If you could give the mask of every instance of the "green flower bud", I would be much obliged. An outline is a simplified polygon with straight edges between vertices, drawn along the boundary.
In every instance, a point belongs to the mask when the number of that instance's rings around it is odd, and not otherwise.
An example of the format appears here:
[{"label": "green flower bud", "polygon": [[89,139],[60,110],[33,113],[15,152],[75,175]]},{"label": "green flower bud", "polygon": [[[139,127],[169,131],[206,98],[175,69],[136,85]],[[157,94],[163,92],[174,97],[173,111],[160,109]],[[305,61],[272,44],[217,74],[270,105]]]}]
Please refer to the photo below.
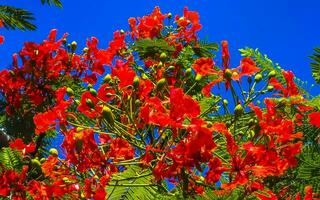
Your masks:
[{"label": "green flower bud", "polygon": [[273,70],[268,73],[268,77],[271,78],[276,76],[276,72],[277,71]]},{"label": "green flower bud", "polygon": [[135,104],[138,108],[141,104],[141,101],[138,99],[135,100]]},{"label": "green flower bud", "polygon": [[156,86],[157,90],[161,90],[165,85],[166,83],[166,79],[164,78],[160,79],[156,84]]},{"label": "green flower bud", "polygon": [[58,150],[56,148],[52,148],[49,150],[49,154],[52,156],[57,157],[58,155]]},{"label": "green flower bud", "polygon": [[71,51],[74,52],[76,51],[77,46],[77,42],[75,41],[74,40],[71,44]]},{"label": "green flower bud", "polygon": [[232,76],[232,71],[230,69],[226,69],[224,73],[224,77],[228,80],[231,80]]},{"label": "green flower bud", "polygon": [[112,78],[110,74],[107,74],[103,79],[104,84],[105,83],[109,83],[110,82]]},{"label": "green flower bud", "polygon": [[140,80],[138,76],[135,76],[133,82],[134,89],[135,87],[137,89],[139,86],[139,80]]},{"label": "green flower bud", "polygon": [[172,17],[172,13],[170,13],[172,12],[168,13],[167,17],[168,15],[168,18],[171,18]]},{"label": "green flower bud", "polygon": [[186,69],[185,74],[186,77],[190,77],[192,74],[192,70],[193,69],[190,68]]},{"label": "green flower bud", "polygon": [[87,88],[88,86],[88,89],[93,88],[92,84],[88,84]]},{"label": "green flower bud", "polygon": [[223,100],[223,105],[226,106],[228,105],[228,100],[226,99]]},{"label": "green flower bud", "polygon": [[166,69],[169,71],[174,71],[175,70],[175,66],[170,66]]},{"label": "green flower bud", "polygon": [[270,84],[267,88],[268,91],[272,91],[274,88],[275,87],[271,85]]},{"label": "green flower bud", "polygon": [[259,73],[260,74],[256,74],[255,79],[254,79],[256,83],[259,83],[262,79],[263,78],[261,74]]},{"label": "green flower bud", "polygon": [[46,160],[46,158],[41,158],[40,161],[40,163],[44,163]]},{"label": "green flower bud", "polygon": [[76,130],[76,132],[80,132],[84,130],[85,129],[81,127],[77,127]]},{"label": "green flower bud", "polygon": [[86,105],[91,108],[94,108],[94,104],[91,99],[86,99]]},{"label": "green flower bud", "polygon": [[74,92],[72,88],[68,87],[66,91],[68,96],[74,96]]},{"label": "green flower bud", "polygon": [[142,72],[141,77],[143,80],[147,80],[148,78],[148,77],[144,72],[143,74]]},{"label": "green flower bud", "polygon": [[107,106],[103,106],[102,113],[103,118],[106,119],[107,122],[112,125],[114,124],[114,117],[111,109]]},{"label": "green flower bud", "polygon": [[164,62],[167,58],[167,54],[164,52],[160,54],[160,61]]},{"label": "green flower bud", "polygon": [[31,162],[31,166],[34,167],[41,167],[41,164],[39,160],[37,159],[32,159]]},{"label": "green flower bud", "polygon": [[197,74],[195,78],[196,83],[197,82],[201,81],[202,77],[202,75],[198,74]]},{"label": "green flower bud", "polygon": [[91,88],[89,90],[90,94],[94,95],[92,96],[97,96],[97,91],[95,89]]},{"label": "green flower bud", "polygon": [[236,116],[240,116],[244,113],[244,109],[241,104],[239,104],[235,107],[234,112],[235,116],[238,117]]},{"label": "green flower bud", "polygon": [[89,49],[90,48],[87,47],[83,48],[83,53],[87,53]]}]

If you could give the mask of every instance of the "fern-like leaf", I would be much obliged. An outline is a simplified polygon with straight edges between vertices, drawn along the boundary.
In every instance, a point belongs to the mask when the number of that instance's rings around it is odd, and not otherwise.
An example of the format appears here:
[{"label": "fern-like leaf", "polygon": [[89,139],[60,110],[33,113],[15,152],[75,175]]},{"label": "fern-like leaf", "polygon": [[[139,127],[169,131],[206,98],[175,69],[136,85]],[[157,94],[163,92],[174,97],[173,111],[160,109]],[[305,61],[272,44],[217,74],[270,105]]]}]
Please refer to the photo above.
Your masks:
[{"label": "fern-like leaf", "polygon": [[32,13],[26,10],[9,6],[0,6],[0,19],[3,23],[5,28],[8,29],[14,29],[12,30],[19,29],[24,31],[27,30],[34,30],[37,28],[36,27],[32,22],[34,19],[34,17]]},{"label": "fern-like leaf", "polygon": [[316,83],[320,84],[320,48],[315,48],[314,50],[314,54],[311,56],[309,57],[314,61],[311,64],[312,74],[316,82]]},{"label": "fern-like leaf", "polygon": [[59,0],[41,0],[41,3],[44,4],[48,4],[50,6],[54,5],[55,6],[60,7],[58,8],[62,8],[62,2]]},{"label": "fern-like leaf", "polygon": [[22,157],[20,153],[17,151],[10,148],[2,148],[2,150],[0,152],[0,161],[1,165],[5,166],[8,169],[14,169],[17,171],[21,171],[23,163]]}]

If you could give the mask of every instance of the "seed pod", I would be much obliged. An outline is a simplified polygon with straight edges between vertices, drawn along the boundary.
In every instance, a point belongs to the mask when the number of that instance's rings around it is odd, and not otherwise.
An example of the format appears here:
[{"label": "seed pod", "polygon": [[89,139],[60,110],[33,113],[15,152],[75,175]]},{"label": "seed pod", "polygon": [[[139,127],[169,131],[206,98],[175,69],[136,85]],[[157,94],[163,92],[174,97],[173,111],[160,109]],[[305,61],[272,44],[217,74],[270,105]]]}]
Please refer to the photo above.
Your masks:
[{"label": "seed pod", "polygon": [[91,108],[94,108],[94,104],[91,99],[86,99],[86,105]]},{"label": "seed pod", "polygon": [[94,95],[92,96],[97,96],[97,91],[95,89],[91,88],[89,90],[90,94]]},{"label": "seed pod", "polygon": [[76,51],[77,46],[77,42],[75,41],[74,40],[71,44],[71,51],[74,52]]},{"label": "seed pod", "polygon": [[58,155],[58,150],[56,148],[52,148],[49,150],[49,154],[55,157],[59,156]]},{"label": "seed pod", "polygon": [[197,74],[195,78],[196,83],[197,82],[201,81],[202,77],[202,75],[198,74]]},{"label": "seed pod", "polygon": [[114,124],[114,117],[112,111],[108,106],[104,106],[102,110],[102,115],[104,119],[106,119],[107,122],[112,125]]},{"label": "seed pod", "polygon": [[254,79],[256,83],[259,83],[262,79],[263,78],[261,74],[259,73],[260,74],[256,74],[255,79]]},{"label": "seed pod", "polygon": [[160,54],[160,61],[164,62],[167,58],[167,54],[164,52]]},{"label": "seed pod", "polygon": [[232,71],[230,69],[226,69],[224,73],[224,77],[228,80],[231,80],[232,76]]},{"label": "seed pod", "polygon": [[271,78],[276,76],[276,72],[277,71],[273,70],[268,73],[268,77]]},{"label": "seed pod", "polygon": [[109,83],[110,82],[112,78],[110,74],[107,74],[103,79],[104,84],[105,83]]},{"label": "seed pod", "polygon": [[190,68],[186,69],[185,74],[186,77],[190,77],[192,74],[192,70],[193,69]]},{"label": "seed pod", "polygon": [[241,104],[239,104],[235,107],[234,112],[234,113],[236,117],[240,116],[244,113],[244,109]]},{"label": "seed pod", "polygon": [[166,83],[166,79],[164,78],[160,79],[156,84],[156,86],[157,90],[161,90],[165,85]]},{"label": "seed pod", "polygon": [[136,90],[139,86],[139,77],[137,76],[135,76],[133,80],[133,85]]},{"label": "seed pod", "polygon": [[68,87],[66,91],[68,96],[74,96],[74,90],[72,88]]}]

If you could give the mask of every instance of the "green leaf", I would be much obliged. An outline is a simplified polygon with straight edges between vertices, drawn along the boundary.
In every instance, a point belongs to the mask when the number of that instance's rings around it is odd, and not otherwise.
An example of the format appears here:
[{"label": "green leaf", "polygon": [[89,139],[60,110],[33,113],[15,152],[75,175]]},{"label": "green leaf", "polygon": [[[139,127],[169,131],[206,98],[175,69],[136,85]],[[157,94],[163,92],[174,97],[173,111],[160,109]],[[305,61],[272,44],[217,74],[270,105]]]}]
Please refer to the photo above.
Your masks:
[{"label": "green leaf", "polygon": [[314,61],[310,64],[311,66],[312,74],[317,84],[320,84],[320,48],[315,48],[314,51],[315,51],[313,55],[309,57]]},{"label": "green leaf", "polygon": [[48,4],[50,6],[54,5],[55,6],[60,7],[58,8],[62,8],[62,4],[60,0],[41,0],[41,3],[44,4]]},{"label": "green leaf", "polygon": [[8,169],[13,169],[19,171],[21,171],[23,164],[22,156],[21,156],[19,152],[10,148],[2,148],[0,152],[0,161],[1,165],[3,165]]},{"label": "green leaf", "polygon": [[36,27],[32,22],[34,19],[34,17],[32,13],[26,10],[9,6],[0,6],[0,20],[4,23],[4,27],[7,29],[14,29],[12,30],[19,29],[24,31],[27,30],[34,30],[37,28]]},{"label": "green leaf", "polygon": [[155,197],[159,192],[157,186],[154,185],[153,180],[153,176],[150,170],[145,170],[137,166],[130,166],[122,172],[113,175],[112,180],[107,187],[108,199],[112,200],[125,199],[146,199],[144,200],[153,199],[160,199]]},{"label": "green leaf", "polygon": [[172,53],[175,49],[175,48],[171,46],[163,39],[153,39],[155,40],[149,39],[142,39],[135,42],[133,47],[138,52],[140,59],[144,59],[150,57],[155,57],[157,53],[158,54],[165,52],[166,53]]}]

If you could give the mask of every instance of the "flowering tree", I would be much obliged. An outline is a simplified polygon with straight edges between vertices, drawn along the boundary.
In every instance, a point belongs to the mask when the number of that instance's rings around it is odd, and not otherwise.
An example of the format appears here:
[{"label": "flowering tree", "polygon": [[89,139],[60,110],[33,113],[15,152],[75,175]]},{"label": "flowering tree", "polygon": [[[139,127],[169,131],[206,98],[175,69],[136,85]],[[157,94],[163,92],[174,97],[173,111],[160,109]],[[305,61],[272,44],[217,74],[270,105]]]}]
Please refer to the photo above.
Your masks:
[{"label": "flowering tree", "polygon": [[[14,137],[8,147],[2,148],[0,155],[0,196],[18,199],[189,199],[308,199],[317,198],[316,192],[319,188],[319,149],[317,138],[320,132],[319,98],[307,99],[305,90],[296,82],[293,72],[283,70],[259,51],[248,48],[239,50],[243,56],[238,67],[231,67],[227,40],[221,42],[221,54],[217,44],[200,40],[196,34],[202,27],[199,21],[199,14],[185,8],[182,16],[161,13],[157,6],[151,14],[138,19],[129,18],[130,31],[117,30],[107,49],[99,49],[97,38],[92,37],[79,55],[76,42],[68,43],[66,34],[60,39],[56,39],[57,30],[51,30],[47,40],[40,44],[28,42],[19,53],[13,56],[12,69],[0,71],[0,85],[5,113],[5,130]],[[53,148],[46,152],[46,139],[57,134],[63,134],[62,153]]]}]

